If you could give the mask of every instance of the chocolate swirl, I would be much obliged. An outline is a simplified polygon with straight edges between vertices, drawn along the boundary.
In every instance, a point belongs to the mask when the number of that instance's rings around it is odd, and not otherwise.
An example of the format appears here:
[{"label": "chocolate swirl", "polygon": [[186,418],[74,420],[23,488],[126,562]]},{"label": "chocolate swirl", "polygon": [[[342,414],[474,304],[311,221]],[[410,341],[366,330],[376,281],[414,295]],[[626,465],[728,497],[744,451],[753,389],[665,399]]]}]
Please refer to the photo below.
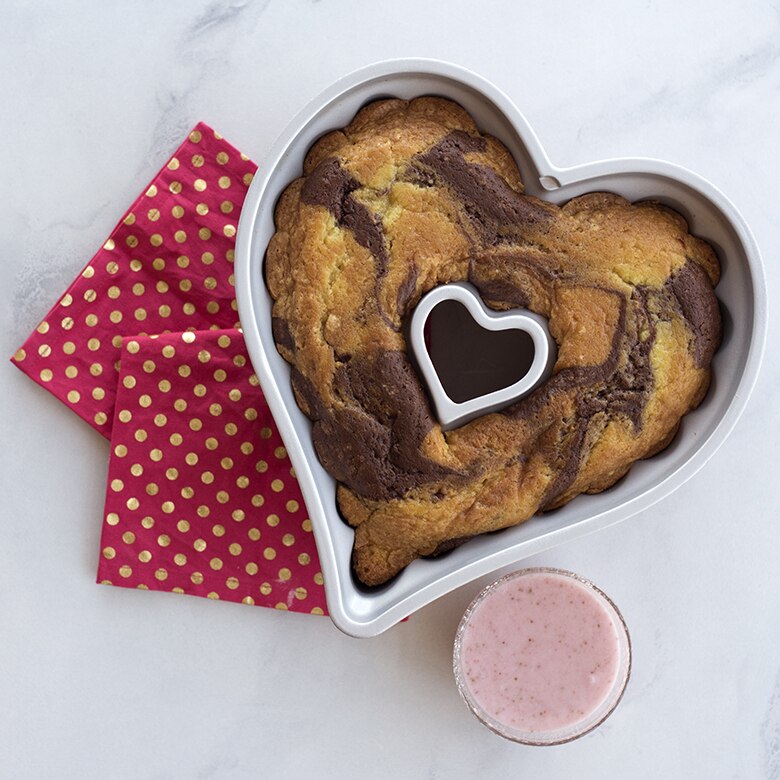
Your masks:
[{"label": "chocolate swirl", "polygon": [[[353,561],[357,577],[369,585],[385,582],[415,558],[438,555],[481,533],[498,530],[565,503],[580,493],[602,491],[624,475],[634,461],[654,454],[670,442],[682,416],[701,401],[710,378],[710,363],[720,341],[720,315],[713,289],[720,270],[711,247],[691,235],[680,215],[651,203],[632,205],[618,196],[594,192],[560,208],[523,194],[519,173],[508,152],[494,139],[479,133],[469,115],[455,104],[431,97],[410,101],[381,101],[364,108],[349,126],[322,139],[308,154],[305,177],[290,185],[276,209],[277,229],[266,258],[267,280],[274,302],[273,332],[281,354],[293,364],[292,381],[298,403],[312,421],[312,441],[323,466],[337,479],[340,511],[356,531]],[[553,376],[533,393],[498,414],[489,414],[444,434],[433,416],[426,392],[407,356],[402,326],[421,296],[438,284],[468,279],[494,309],[525,307],[546,317],[559,348]]]},{"label": "chocolate swirl", "polygon": [[306,178],[301,191],[301,202],[311,205],[323,206],[331,213],[339,226],[352,232],[357,243],[370,251],[377,263],[376,275],[379,280],[387,274],[388,258],[385,246],[381,221],[353,197],[353,193],[361,186],[341,165],[338,159],[331,158],[322,161]]}]

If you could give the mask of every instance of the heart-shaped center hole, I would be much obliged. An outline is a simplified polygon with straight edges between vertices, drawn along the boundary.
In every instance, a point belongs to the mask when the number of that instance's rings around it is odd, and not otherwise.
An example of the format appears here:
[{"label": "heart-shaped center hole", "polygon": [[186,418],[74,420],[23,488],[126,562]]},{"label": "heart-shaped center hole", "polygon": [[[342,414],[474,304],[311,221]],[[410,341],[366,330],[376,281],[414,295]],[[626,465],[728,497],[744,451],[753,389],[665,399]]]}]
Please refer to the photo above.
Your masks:
[{"label": "heart-shaped center hole", "polygon": [[442,430],[447,431],[488,413],[497,411],[527,395],[550,375],[555,361],[556,351],[544,318],[527,310],[493,311],[484,304],[477,289],[468,283],[453,283],[436,287],[423,296],[410,319],[408,335],[411,356],[426,386]]},{"label": "heart-shaped center hole", "polygon": [[510,386],[521,380],[529,371],[534,361],[535,351],[533,339],[527,332],[517,329],[487,330],[476,322],[464,304],[454,300],[444,300],[436,305],[429,314],[424,327],[425,345],[445,393],[455,403],[461,403],[484,396]]}]

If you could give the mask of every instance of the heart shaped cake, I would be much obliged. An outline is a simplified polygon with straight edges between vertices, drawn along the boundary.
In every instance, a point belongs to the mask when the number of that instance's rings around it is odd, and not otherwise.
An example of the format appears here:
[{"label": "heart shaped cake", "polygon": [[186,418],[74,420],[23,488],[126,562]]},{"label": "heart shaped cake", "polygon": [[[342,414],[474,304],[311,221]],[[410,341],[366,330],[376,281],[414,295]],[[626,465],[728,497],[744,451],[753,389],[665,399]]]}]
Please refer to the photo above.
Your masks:
[{"label": "heart shaped cake", "polygon": [[[579,196],[561,207],[524,195],[517,165],[498,140],[480,133],[468,113],[450,100],[426,98],[381,100],[364,107],[347,127],[322,137],[307,155],[303,177],[288,185],[275,210],[276,231],[266,251],[266,281],[273,300],[273,332],[280,353],[289,363],[297,403],[312,422],[312,438],[320,462],[338,482],[339,511],[355,531],[353,569],[359,580],[368,585],[383,584],[416,558],[441,554],[477,534],[503,529],[566,503],[579,494],[603,491],[623,476],[637,460],[651,456],[670,444],[682,417],[700,403],[709,385],[711,359],[720,342],[721,319],[714,288],[720,275],[713,248],[690,234],[682,216],[655,202],[631,203],[607,192]],[[483,415],[454,430],[443,432],[408,354],[404,326],[421,297],[436,286],[469,281],[495,311],[522,307],[546,318],[558,351],[552,376],[530,394],[500,412]]]}]

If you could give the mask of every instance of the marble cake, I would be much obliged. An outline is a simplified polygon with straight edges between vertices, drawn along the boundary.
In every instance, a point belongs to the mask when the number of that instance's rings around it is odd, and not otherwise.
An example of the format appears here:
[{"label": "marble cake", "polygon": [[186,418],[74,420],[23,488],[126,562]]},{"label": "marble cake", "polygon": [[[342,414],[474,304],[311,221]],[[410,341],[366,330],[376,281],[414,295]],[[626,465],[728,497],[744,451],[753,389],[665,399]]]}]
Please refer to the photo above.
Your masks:
[{"label": "marble cake", "polygon": [[[416,558],[441,554],[475,535],[512,526],[583,494],[603,491],[622,477],[636,460],[656,454],[670,443],[683,416],[701,402],[709,385],[711,360],[720,340],[721,320],[715,292],[720,267],[711,246],[690,234],[682,216],[654,202],[631,203],[613,194],[593,192],[559,207],[525,195],[516,163],[500,141],[480,133],[466,110],[447,100],[424,97],[409,101],[383,100],[364,107],[347,127],[323,137],[307,154],[303,177],[291,183],[275,208],[276,232],[266,253],[266,282],[274,300],[272,329],[280,353],[290,364],[297,403],[312,421],[313,444],[323,465],[338,482],[338,504],[344,519],[355,528],[353,567],[358,579],[369,586],[384,583]],[[499,413],[489,414],[443,433],[407,353],[404,325],[420,297],[437,285],[466,280],[476,286],[487,305],[497,310],[524,307],[546,317],[559,351],[552,376],[533,393]]]}]

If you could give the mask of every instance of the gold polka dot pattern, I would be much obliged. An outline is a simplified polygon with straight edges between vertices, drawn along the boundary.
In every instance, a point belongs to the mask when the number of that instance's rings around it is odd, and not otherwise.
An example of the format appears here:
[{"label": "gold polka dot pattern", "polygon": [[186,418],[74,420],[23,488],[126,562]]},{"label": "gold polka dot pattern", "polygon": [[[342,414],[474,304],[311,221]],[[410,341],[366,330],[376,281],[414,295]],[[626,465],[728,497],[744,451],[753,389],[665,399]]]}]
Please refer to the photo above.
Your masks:
[{"label": "gold polka dot pattern", "polygon": [[[247,358],[242,335],[233,328],[124,338],[116,400],[98,580],[126,586],[193,594],[229,601],[318,614],[326,612],[324,590],[312,530],[297,482],[290,474],[290,462]],[[179,370],[183,365],[191,369],[184,377]]]},{"label": "gold polka dot pattern", "polygon": [[210,598],[321,614],[325,612],[324,590],[310,523],[298,488],[281,443],[246,354],[239,328],[233,277],[235,234],[240,210],[257,166],[206,125],[200,122],[125,214],[104,244],[10,360],[112,442],[98,582],[117,586],[192,594]]},{"label": "gold polka dot pattern", "polygon": [[112,234],[11,360],[27,375],[58,398],[103,435],[111,437],[121,337],[182,331],[234,328],[239,326],[233,285],[235,233],[239,213],[256,166],[207,125],[200,123],[115,227]]}]

